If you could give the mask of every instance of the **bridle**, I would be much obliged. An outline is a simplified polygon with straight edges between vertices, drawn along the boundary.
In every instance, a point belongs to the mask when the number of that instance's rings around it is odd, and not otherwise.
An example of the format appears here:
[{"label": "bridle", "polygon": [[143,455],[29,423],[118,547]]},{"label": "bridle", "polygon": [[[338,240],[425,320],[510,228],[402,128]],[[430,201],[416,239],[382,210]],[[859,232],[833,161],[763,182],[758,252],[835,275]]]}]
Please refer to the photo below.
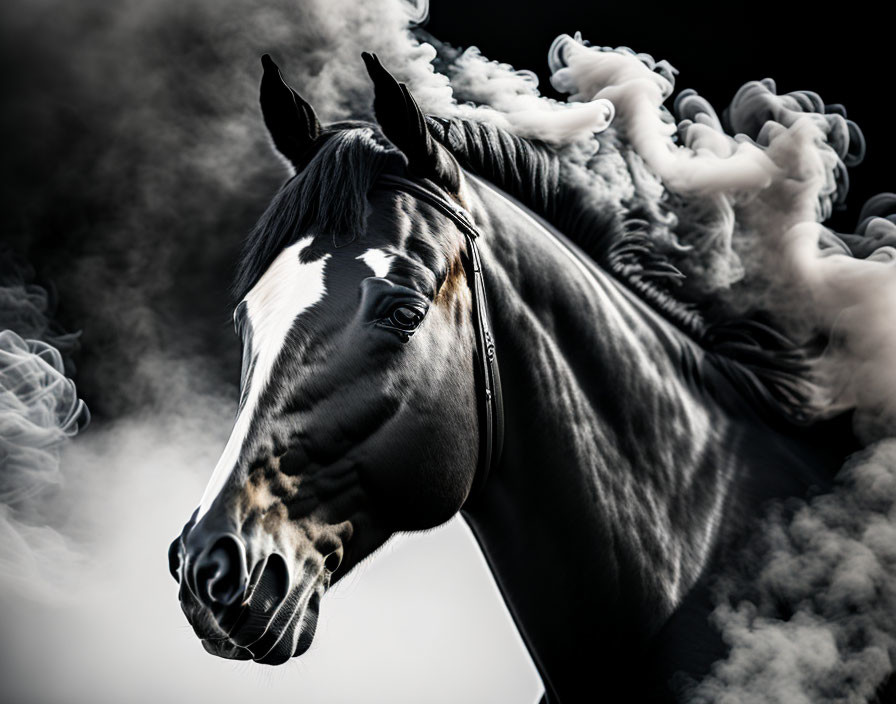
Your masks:
[{"label": "bridle", "polygon": [[378,178],[377,187],[402,191],[430,205],[454,222],[467,239],[467,256],[464,260],[465,273],[472,297],[473,319],[476,336],[476,358],[478,362],[474,367],[477,378],[476,382],[477,396],[481,398],[479,415],[480,431],[480,446],[476,472],[471,490],[465,502],[465,506],[482,491],[491,470],[499,463],[503,447],[504,424],[503,401],[496,351],[488,312],[481,258],[476,240],[481,236],[470,215],[465,209],[423,185],[405,178],[386,174]]}]

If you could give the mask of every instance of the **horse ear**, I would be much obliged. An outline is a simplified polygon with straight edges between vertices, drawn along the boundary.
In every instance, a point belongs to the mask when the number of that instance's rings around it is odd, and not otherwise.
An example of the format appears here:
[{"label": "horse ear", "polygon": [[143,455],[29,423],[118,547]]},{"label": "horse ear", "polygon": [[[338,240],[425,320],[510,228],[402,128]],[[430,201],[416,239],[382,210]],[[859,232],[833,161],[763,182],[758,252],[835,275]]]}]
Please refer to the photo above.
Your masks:
[{"label": "horse ear", "polygon": [[265,54],[261,59],[264,70],[260,90],[260,102],[264,120],[276,148],[283,156],[299,170],[304,166],[309,148],[321,134],[321,127],[312,107],[297,93],[285,83],[276,64],[269,55]]},{"label": "horse ear", "polygon": [[405,84],[399,83],[381,63],[375,54],[363,52],[362,57],[374,85],[374,113],[386,137],[406,155],[410,172],[417,176],[434,180],[453,194],[458,194],[460,186],[460,170],[456,161],[430,134],[425,116]]}]

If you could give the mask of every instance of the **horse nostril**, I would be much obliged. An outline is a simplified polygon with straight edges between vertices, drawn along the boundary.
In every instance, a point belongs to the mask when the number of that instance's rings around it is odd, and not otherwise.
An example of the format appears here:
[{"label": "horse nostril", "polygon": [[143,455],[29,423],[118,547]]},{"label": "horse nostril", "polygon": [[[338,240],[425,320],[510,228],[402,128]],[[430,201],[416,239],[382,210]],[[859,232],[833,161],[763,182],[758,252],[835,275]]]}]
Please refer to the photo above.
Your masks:
[{"label": "horse nostril", "polygon": [[341,564],[342,558],[342,552],[341,550],[335,551],[326,556],[324,563],[324,568],[332,574],[338,569]]},{"label": "horse nostril", "polygon": [[200,599],[210,605],[230,605],[243,594],[247,582],[245,549],[240,541],[233,535],[224,535],[219,538],[200,557],[195,567],[196,583]]}]

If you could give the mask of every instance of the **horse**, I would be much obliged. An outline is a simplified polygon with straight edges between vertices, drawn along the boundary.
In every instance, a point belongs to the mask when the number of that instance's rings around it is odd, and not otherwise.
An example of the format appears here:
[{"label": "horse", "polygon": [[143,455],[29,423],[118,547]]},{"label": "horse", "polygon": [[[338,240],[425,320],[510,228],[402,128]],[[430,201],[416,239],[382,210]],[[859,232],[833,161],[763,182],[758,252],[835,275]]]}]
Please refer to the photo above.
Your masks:
[{"label": "horse", "polygon": [[375,89],[375,122],[347,121],[322,126],[311,105],[287,84],[270,55],[262,58],[261,111],[273,145],[293,171],[250,233],[237,271],[234,321],[243,349],[239,405],[233,429],[201,501],[168,552],[183,611],[209,654],[277,666],[307,651],[313,640],[323,594],[396,532],[432,529],[461,512],[476,538],[544,684],[548,702],[675,700],[675,673],[703,674],[725,648],[708,621],[711,578],[734,559],[765,501],[827,487],[852,442],[842,419],[811,423],[802,414],[802,351],[764,322],[707,325],[657,283],[674,271],[630,225],[638,219],[618,203],[600,209],[564,180],[553,148],[485,123],[425,116],[405,84],[397,82],[374,55],[362,55]]}]

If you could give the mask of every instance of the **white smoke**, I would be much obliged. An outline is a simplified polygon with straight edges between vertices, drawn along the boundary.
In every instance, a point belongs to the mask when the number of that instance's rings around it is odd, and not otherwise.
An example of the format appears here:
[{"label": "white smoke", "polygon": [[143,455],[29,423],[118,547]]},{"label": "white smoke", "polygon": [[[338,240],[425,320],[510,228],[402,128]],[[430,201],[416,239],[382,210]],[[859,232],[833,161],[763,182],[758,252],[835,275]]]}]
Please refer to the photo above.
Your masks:
[{"label": "white smoke", "polygon": [[534,138],[560,145],[581,140],[589,140],[594,134],[604,131],[613,120],[614,106],[607,100],[596,100],[578,104],[567,104],[542,97],[538,89],[538,78],[532,71],[515,69],[508,64],[489,60],[475,46],[458,53],[445,47],[443,52],[453,54],[447,70],[454,99],[461,102],[453,106],[439,106],[438,114],[456,115],[470,119],[488,121],[520,136]]},{"label": "white smoke", "polygon": [[67,443],[88,422],[89,414],[72,381],[66,377],[61,349],[69,349],[76,339],[55,329],[47,317],[49,302],[46,290],[34,284],[26,284],[16,265],[10,262],[0,287],[0,322],[36,339],[24,339],[11,329],[0,330],[0,593],[25,594],[51,600],[61,597],[69,571],[84,558],[73,546],[70,538],[52,525],[58,506],[53,505],[54,492],[62,482],[60,456]]},{"label": "white smoke", "polygon": [[[733,598],[745,590],[744,582],[721,585],[721,603],[713,617],[731,651],[727,659],[714,667],[711,675],[689,693],[689,702],[742,704],[765,702],[796,704],[870,701],[892,671],[896,652],[896,439],[882,440],[851,459],[841,471],[839,488],[795,509],[791,518],[776,511],[763,526],[762,538],[750,560],[751,575],[737,574],[738,580],[750,579],[751,598]],[[779,612],[782,602],[794,609],[790,619],[781,619]]]}]

